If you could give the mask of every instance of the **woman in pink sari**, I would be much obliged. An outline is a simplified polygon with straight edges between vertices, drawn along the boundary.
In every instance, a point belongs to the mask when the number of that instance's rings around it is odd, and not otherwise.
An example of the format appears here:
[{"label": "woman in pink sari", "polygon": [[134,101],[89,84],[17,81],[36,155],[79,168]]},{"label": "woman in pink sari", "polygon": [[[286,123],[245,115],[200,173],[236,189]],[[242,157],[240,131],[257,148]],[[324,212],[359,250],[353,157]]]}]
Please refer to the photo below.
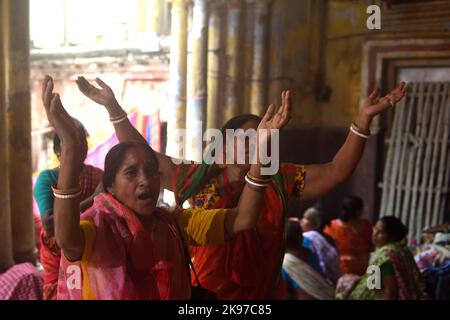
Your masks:
[{"label": "woman in pink sari", "polygon": [[[156,207],[160,186],[160,174],[156,155],[148,145],[137,142],[122,143],[112,148],[106,157],[103,181],[104,192],[95,198],[93,206],[79,218],[79,198],[81,191],[78,180],[79,170],[77,166],[80,148],[74,123],[63,107],[58,95],[53,93],[53,81],[48,75],[44,82],[42,95],[48,119],[61,139],[61,164],[57,185],[53,189],[55,197],[55,235],[62,252],[58,290],[58,299],[189,299],[191,292],[184,242],[190,245],[201,245],[218,244],[240,232],[255,226],[265,189],[270,183],[271,177],[261,175],[261,165],[255,164],[251,166],[241,198],[236,208],[209,210],[198,209],[178,210],[171,212]],[[280,129],[287,123],[290,114],[289,93],[286,93],[282,106],[275,113],[274,106],[270,107],[257,129]],[[269,143],[270,135],[261,135],[258,142],[259,146]],[[126,119],[126,113],[112,119],[115,123]]]}]

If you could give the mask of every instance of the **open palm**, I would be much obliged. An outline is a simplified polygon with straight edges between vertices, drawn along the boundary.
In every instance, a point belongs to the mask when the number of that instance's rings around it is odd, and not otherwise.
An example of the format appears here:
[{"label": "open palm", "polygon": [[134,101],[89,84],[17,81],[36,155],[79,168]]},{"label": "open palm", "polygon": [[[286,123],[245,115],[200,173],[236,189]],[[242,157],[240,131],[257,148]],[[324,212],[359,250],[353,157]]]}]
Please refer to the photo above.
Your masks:
[{"label": "open palm", "polygon": [[100,79],[96,78],[96,82],[101,88],[96,87],[90,83],[83,77],[80,76],[76,81],[76,83],[80,91],[86,96],[95,102],[102,105],[107,106],[112,104],[116,101],[114,93],[110,87]]}]

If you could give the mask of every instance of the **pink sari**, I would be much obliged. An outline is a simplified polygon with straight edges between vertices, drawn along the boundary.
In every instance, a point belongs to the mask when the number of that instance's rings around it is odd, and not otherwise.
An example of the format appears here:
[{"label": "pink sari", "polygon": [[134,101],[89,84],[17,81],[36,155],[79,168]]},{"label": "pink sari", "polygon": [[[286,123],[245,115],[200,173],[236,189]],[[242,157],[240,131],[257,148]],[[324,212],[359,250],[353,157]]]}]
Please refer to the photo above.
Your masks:
[{"label": "pink sari", "polygon": [[[169,212],[158,208],[154,214],[157,218],[151,232],[145,229],[134,212],[122,204],[111,195],[103,192],[95,198],[93,206],[80,217],[82,221],[89,221],[90,229],[95,231],[88,233],[89,228],[82,227],[85,233],[86,245],[82,260],[77,262],[69,262],[62,254],[58,287],[58,299],[95,299],[118,300],[137,299],[141,300],[154,299],[190,299],[190,287],[186,262],[180,235],[176,226],[178,214]],[[81,279],[73,279],[77,269],[81,271]]]}]

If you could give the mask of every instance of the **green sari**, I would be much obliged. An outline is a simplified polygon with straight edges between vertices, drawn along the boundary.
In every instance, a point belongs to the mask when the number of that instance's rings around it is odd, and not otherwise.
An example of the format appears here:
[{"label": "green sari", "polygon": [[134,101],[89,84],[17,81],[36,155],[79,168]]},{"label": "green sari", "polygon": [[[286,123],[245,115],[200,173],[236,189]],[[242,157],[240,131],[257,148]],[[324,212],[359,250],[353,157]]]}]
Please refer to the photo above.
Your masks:
[{"label": "green sari", "polygon": [[[374,252],[369,264],[369,269],[372,265],[380,268],[387,263],[391,263],[393,267],[394,272],[398,285],[398,299],[405,300],[415,300],[424,298],[425,286],[425,282],[416,264],[412,254],[406,245],[405,241],[387,244],[379,248]],[[368,284],[371,282],[369,277],[373,277],[373,274],[367,273],[361,277],[356,286],[350,295],[350,300],[370,300],[381,299],[381,290],[369,289]]]}]

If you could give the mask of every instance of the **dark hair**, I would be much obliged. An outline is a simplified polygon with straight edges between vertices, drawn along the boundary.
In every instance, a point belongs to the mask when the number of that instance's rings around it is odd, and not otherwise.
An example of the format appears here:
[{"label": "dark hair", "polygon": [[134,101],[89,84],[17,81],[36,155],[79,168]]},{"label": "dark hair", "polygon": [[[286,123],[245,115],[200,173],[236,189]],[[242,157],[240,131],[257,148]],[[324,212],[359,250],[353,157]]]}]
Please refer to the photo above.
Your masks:
[{"label": "dark hair", "polygon": [[[83,152],[81,156],[82,162],[84,162],[87,156],[88,147],[87,144],[87,139],[89,136],[89,134],[86,129],[80,121],[74,118],[72,118],[75,123],[75,125],[79,131],[80,137],[80,141],[85,144],[85,149],[84,147],[81,151]],[[61,153],[61,142],[59,137],[55,132],[53,136],[53,150],[55,154],[59,157]]]},{"label": "dark hair", "polygon": [[379,220],[383,225],[383,227],[387,235],[389,240],[392,241],[397,242],[403,240],[407,235],[409,230],[408,229],[399,219],[393,216],[384,216]]},{"label": "dark hair", "polygon": [[363,207],[363,200],[360,198],[356,196],[352,195],[349,195],[345,196],[342,202],[342,211],[340,217],[339,217],[341,221],[347,222],[350,220],[359,218],[358,217],[359,212]]},{"label": "dark hair", "polygon": [[125,156],[127,150],[133,147],[141,146],[147,149],[151,154],[156,164],[158,165],[158,161],[155,153],[151,147],[147,144],[139,141],[127,141],[116,145],[110,149],[105,158],[105,164],[103,178],[103,189],[107,192],[107,188],[111,187],[115,179],[118,170],[121,166],[124,160]]},{"label": "dark hair", "polygon": [[[218,175],[222,171],[217,166],[213,165],[208,165],[204,163],[199,165],[194,175],[195,178],[199,177],[198,179],[194,179],[191,183],[185,190],[182,195],[180,200],[183,202],[199,192],[206,184],[211,178]],[[221,132],[224,133],[228,129],[233,129],[235,130],[243,127],[244,124],[250,121],[255,121],[259,123],[261,120],[261,118],[255,115],[251,114],[244,114],[232,118],[227,121],[221,129]]]},{"label": "dark hair", "polygon": [[330,219],[327,217],[319,206],[314,206],[309,208],[304,212],[304,216],[307,212],[311,214],[312,214],[316,225],[318,226],[318,231],[321,232],[325,229],[326,226],[330,225]]},{"label": "dark hair", "polygon": [[289,221],[287,222],[286,235],[286,239],[285,241],[286,245],[286,249],[295,249],[300,247],[303,242],[303,232],[301,227],[298,222],[294,221]]}]

